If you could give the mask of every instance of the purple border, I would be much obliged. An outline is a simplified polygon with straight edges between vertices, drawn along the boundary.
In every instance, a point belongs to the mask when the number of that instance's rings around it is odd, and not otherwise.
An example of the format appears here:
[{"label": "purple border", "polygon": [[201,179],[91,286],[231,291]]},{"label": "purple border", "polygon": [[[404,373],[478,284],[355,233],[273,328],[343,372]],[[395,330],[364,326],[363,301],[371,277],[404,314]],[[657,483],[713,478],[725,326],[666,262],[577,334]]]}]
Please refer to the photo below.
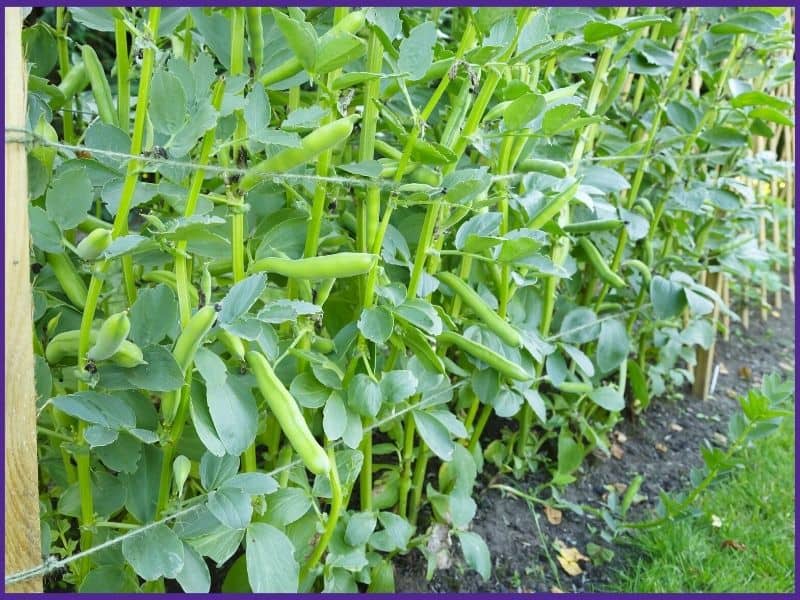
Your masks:
[{"label": "purple border", "polygon": [[[411,5],[415,7],[444,6],[493,6],[504,7],[527,6],[572,7],[646,6],[651,7],[732,7],[735,3],[713,0],[702,3],[692,2],[671,2],[663,0],[616,2],[601,0],[592,2],[580,1],[556,1],[545,4],[512,0],[499,3],[486,2],[436,2],[429,0],[418,0]],[[707,593],[679,594],[609,593],[579,593],[571,595],[596,598],[601,600],[622,597],[684,598],[688,596],[712,599],[795,598],[795,594],[739,593],[721,594]],[[309,1],[302,0],[289,3],[277,3],[254,0],[240,0],[234,4],[241,6],[291,6],[307,7],[330,6],[403,6],[399,3],[380,0],[361,5],[327,0]],[[142,6],[183,7],[188,6],[216,6],[222,3],[202,2],[195,0],[186,0],[181,2],[166,1],[158,2],[141,2]],[[746,3],[748,7],[798,7],[798,0],[787,1],[751,0]],[[800,267],[797,262],[796,242],[800,229],[797,217],[796,198],[795,193],[795,254],[794,269],[796,302]],[[79,0],[68,4],[72,6],[125,6],[121,3]],[[488,598],[494,594],[484,593],[446,593],[436,596],[445,598],[466,595],[475,598]],[[31,7],[33,3],[16,0],[4,1],[3,7]],[[800,383],[796,376],[800,362],[795,352],[795,399],[800,391]],[[9,594],[3,591],[1,596],[11,598],[38,597],[37,594],[16,593]],[[565,594],[537,593],[536,598],[562,598]],[[795,61],[795,99],[797,96],[800,67]],[[797,446],[797,430],[800,426],[800,415],[795,411],[795,449]],[[256,594],[227,594],[223,597],[240,598],[251,598]],[[1,251],[3,281],[5,286],[5,246]],[[115,594],[115,598],[141,598],[141,594]],[[317,597],[317,594],[287,594],[288,598]],[[795,101],[795,125],[800,121],[800,106]],[[158,597],[186,598],[186,594],[168,593]],[[407,598],[428,597],[434,594],[401,594]],[[798,528],[795,509],[795,557],[797,554],[797,538]],[[5,366],[0,381],[3,385],[3,404],[5,400]],[[55,6],[56,2],[36,2],[36,6]],[[800,134],[795,126],[795,149],[800,141]],[[5,365],[5,335],[0,352]],[[5,462],[5,426],[2,433],[3,455]],[[797,464],[795,459],[795,490],[797,490],[798,478]],[[338,594],[339,597],[361,597],[360,594]],[[5,209],[2,216],[3,232],[6,232]],[[5,515],[5,476],[3,486],[3,507]],[[391,594],[373,594],[378,598],[395,596]],[[0,530],[5,538],[5,516]],[[795,154],[795,175],[800,162]],[[795,559],[795,585],[797,581],[798,567]],[[1,303],[5,315],[5,294]],[[798,326],[795,320],[795,339],[798,333]],[[5,185],[5,168],[1,180]],[[795,319],[798,314],[797,305],[795,301]],[[5,60],[4,46],[0,52]],[[507,594],[517,596],[528,596],[525,594]],[[5,13],[1,18],[5,26]],[[5,89],[2,95],[5,106]],[[79,596],[76,592],[67,596]],[[795,191],[797,188],[797,180],[795,176]],[[2,161],[5,167],[5,153]],[[5,544],[2,552],[5,558]]]}]

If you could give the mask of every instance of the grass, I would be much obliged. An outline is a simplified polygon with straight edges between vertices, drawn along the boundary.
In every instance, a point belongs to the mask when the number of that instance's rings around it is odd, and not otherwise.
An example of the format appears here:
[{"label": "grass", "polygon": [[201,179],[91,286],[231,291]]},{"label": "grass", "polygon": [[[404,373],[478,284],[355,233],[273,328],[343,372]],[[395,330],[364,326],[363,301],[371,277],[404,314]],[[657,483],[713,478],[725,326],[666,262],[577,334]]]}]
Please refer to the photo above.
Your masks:
[{"label": "grass", "polygon": [[[756,446],[747,450],[744,457],[745,469],[720,482],[701,496],[698,505],[704,516],[669,523],[654,530],[642,533],[631,543],[642,555],[630,562],[613,587],[613,591],[647,593],[686,592],[771,592],[786,593],[794,591],[795,549],[794,518],[795,430],[793,420],[787,419],[775,435],[758,441]],[[722,519],[720,528],[712,526],[712,514]]]}]

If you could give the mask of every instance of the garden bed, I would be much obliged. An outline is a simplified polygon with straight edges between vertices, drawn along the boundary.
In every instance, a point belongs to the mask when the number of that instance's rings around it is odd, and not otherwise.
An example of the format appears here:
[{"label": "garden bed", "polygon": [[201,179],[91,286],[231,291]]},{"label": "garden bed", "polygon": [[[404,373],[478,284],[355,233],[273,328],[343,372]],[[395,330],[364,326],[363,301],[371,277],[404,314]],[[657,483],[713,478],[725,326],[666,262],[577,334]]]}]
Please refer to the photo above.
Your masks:
[{"label": "garden bed", "polygon": [[[701,464],[699,449],[706,441],[719,444],[726,433],[728,416],[741,409],[735,397],[760,384],[764,376],[777,370],[785,377],[793,376],[795,360],[795,305],[787,302],[778,316],[772,315],[768,321],[752,320],[748,330],[733,324],[729,341],[718,341],[717,354],[720,371],[714,396],[703,402],[686,390],[679,399],[658,398],[635,422],[627,419],[616,427],[627,440],[620,445],[624,452],[621,459],[588,459],[577,483],[567,486],[562,497],[575,504],[600,506],[610,484],[627,484],[636,473],[644,475],[641,493],[648,499],[632,508],[634,519],[644,518],[655,506],[660,490],[675,492],[689,487],[688,470]],[[396,568],[397,591],[402,592],[546,592],[557,588],[567,592],[600,591],[612,584],[617,571],[636,558],[636,550],[628,544],[609,544],[600,538],[598,519],[581,516],[564,509],[560,525],[550,524],[541,507],[537,508],[538,526],[527,500],[488,487],[494,483],[503,483],[525,492],[547,481],[547,475],[532,474],[520,481],[496,475],[496,470],[489,465],[475,490],[479,508],[472,527],[487,541],[492,557],[492,576],[487,582],[462,565],[455,551],[453,567],[437,572],[429,582],[425,578],[426,560],[417,549],[397,561]],[[556,539],[586,554],[587,544],[594,543],[613,550],[614,556],[610,562],[596,566],[586,563],[583,574],[572,578],[557,566],[550,566],[545,545],[554,561],[556,553],[552,546]],[[666,453],[656,448],[659,443],[666,447]]]}]

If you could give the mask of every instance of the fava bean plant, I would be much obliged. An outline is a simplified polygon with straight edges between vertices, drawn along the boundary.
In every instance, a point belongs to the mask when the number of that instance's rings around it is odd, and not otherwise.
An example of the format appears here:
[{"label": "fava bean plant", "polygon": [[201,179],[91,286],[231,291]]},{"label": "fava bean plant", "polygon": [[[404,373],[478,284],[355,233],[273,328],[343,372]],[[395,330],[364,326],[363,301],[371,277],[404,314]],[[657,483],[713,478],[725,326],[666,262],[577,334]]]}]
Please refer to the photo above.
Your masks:
[{"label": "fava bean plant", "polygon": [[[427,558],[429,576],[453,554],[487,579],[492,563],[486,543],[470,527],[477,510],[472,488],[487,470],[519,477],[540,470],[557,490],[575,480],[588,453],[607,453],[614,424],[691,380],[697,352],[714,342],[714,307],[735,316],[704,278],[722,271],[737,290],[778,289],[791,248],[790,144],[793,134],[792,16],[787,9],[525,8],[60,8],[32,9],[22,36],[29,69],[27,131],[6,131],[29,145],[28,163],[43,556],[81,556],[50,582],[51,588],[84,591],[394,591],[393,557],[420,550]],[[780,232],[773,240],[758,235],[764,218]]]}]

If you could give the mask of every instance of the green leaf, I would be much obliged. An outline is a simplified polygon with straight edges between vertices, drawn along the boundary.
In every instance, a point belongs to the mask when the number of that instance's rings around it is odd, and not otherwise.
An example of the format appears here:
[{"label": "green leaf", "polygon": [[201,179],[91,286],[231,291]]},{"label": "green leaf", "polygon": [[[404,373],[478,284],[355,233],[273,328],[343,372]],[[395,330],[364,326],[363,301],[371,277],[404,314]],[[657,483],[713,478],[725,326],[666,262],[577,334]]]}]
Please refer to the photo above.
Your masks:
[{"label": "green leaf", "polygon": [[30,232],[33,245],[43,251],[51,253],[59,254],[64,252],[61,231],[56,223],[50,219],[43,209],[33,205],[29,205],[28,210]]},{"label": "green leaf", "polygon": [[418,298],[414,298],[406,301],[393,309],[395,315],[405,321],[432,336],[438,336],[442,331],[442,321],[435,309],[430,303]]},{"label": "green leaf", "polygon": [[124,539],[122,543],[122,552],[125,559],[133,568],[139,576],[148,581],[152,581],[161,577],[173,578],[183,569],[184,561],[184,547],[181,541],[170,528],[163,524],[158,524],[136,535]]},{"label": "green leaf", "polygon": [[370,512],[359,512],[351,515],[345,531],[345,541],[351,546],[356,547],[367,543],[377,524],[377,514]]},{"label": "green leaf", "polygon": [[731,101],[731,105],[736,108],[752,106],[764,106],[773,108],[777,110],[784,111],[791,109],[792,103],[784,99],[773,96],[761,91],[750,90],[752,91],[746,91],[735,96]]},{"label": "green leaf", "polygon": [[562,429],[558,442],[558,471],[563,474],[569,474],[575,471],[580,465],[583,459],[583,449],[566,431]]},{"label": "green leaf", "polygon": [[630,341],[625,327],[621,321],[614,319],[602,321],[597,347],[596,362],[602,373],[606,373],[619,366],[627,357],[630,350]]},{"label": "green leaf", "polygon": [[528,404],[542,423],[545,423],[547,419],[546,410],[546,406],[539,392],[534,389],[527,389],[522,391],[522,395]]},{"label": "green leaf", "polygon": [[182,569],[176,574],[175,578],[185,593],[200,593],[202,594],[210,592],[211,579],[208,567],[206,563],[193,547],[185,542],[183,542],[184,554],[184,561]]},{"label": "green leaf", "polygon": [[597,316],[591,309],[583,307],[579,307],[568,312],[562,321],[560,329],[560,340],[574,344],[582,344],[593,340],[598,337],[600,330],[600,326],[597,322]]},{"label": "green leaf", "polygon": [[157,345],[143,347],[142,352],[145,363],[129,369],[124,369],[125,376],[132,387],[150,391],[168,391],[180,389],[184,381],[184,376],[172,353],[163,346]]},{"label": "green leaf", "polygon": [[622,410],[625,405],[624,397],[614,388],[610,386],[603,386],[605,387],[598,388],[589,393],[588,396],[593,402],[602,408],[612,412],[617,412]]},{"label": "green leaf", "polygon": [[[593,363],[586,354],[577,347],[566,344],[561,344],[561,349],[568,354],[570,358],[574,361],[577,367],[588,377],[594,376],[595,371]],[[601,329],[601,337],[602,335],[602,327]]]},{"label": "green leaf", "polygon": [[207,452],[202,457],[200,463],[200,477],[202,486],[207,490],[217,489],[224,483],[231,478],[238,472],[240,461],[239,457],[234,455],[224,455],[220,457],[215,456]]},{"label": "green leaf", "polygon": [[279,299],[267,304],[264,309],[259,312],[257,318],[267,323],[277,324],[287,322],[294,322],[301,316],[318,315],[322,313],[322,307],[316,305],[309,302],[299,300]]},{"label": "green leaf", "polygon": [[248,135],[253,135],[259,133],[266,132],[269,128],[271,113],[271,108],[269,99],[263,86],[260,81],[256,81],[246,98],[244,110],[244,118],[248,128]]},{"label": "green leaf", "polygon": [[89,572],[80,584],[78,588],[78,593],[103,593],[107,594],[120,593],[133,593],[140,592],[138,582],[133,574],[122,565],[100,565]]},{"label": "green leaf", "polygon": [[580,111],[580,107],[574,104],[561,104],[549,109],[548,109],[544,115],[542,122],[542,133],[546,136],[552,135],[561,130],[564,124],[572,120]]},{"label": "green leaf", "polygon": [[748,136],[742,133],[741,130],[732,127],[718,126],[705,132],[701,135],[701,139],[714,146],[718,146],[722,148],[729,148],[740,147],[746,145],[748,141]]},{"label": "green leaf", "polygon": [[625,32],[625,29],[619,25],[609,22],[590,22],[585,25],[583,32],[584,41],[588,43],[595,43],[621,34]]},{"label": "green leaf", "polygon": [[268,522],[277,527],[283,527],[297,521],[311,509],[313,503],[312,499],[306,491],[302,489],[293,487],[279,489],[271,495],[267,501],[267,510],[264,516]]},{"label": "green leaf", "polygon": [[412,396],[417,390],[418,381],[413,372],[406,370],[396,370],[383,373],[380,382],[380,387],[383,400],[388,403],[396,404],[405,400]]},{"label": "green leaf", "polygon": [[119,397],[92,391],[83,391],[68,395],[59,396],[52,399],[51,403],[61,411],[69,415],[106,428],[116,430],[132,428],[136,425],[134,412],[123,399]]},{"label": "green leaf", "polygon": [[750,111],[749,116],[752,118],[756,118],[786,126],[793,127],[794,123],[792,119],[778,110],[770,106],[761,106]]},{"label": "green leaf", "polygon": [[455,237],[455,245],[456,249],[468,252],[480,252],[485,249],[491,248],[503,240],[499,236],[499,226],[502,220],[502,214],[495,212],[488,212],[486,213],[481,213],[473,217],[460,226]]},{"label": "green leaf", "polygon": [[687,133],[691,133],[697,128],[698,122],[696,114],[686,104],[674,101],[668,103],[666,110],[669,121]]},{"label": "green leaf", "polygon": [[711,33],[719,35],[738,34],[768,34],[775,30],[779,25],[779,21],[770,14],[764,11],[754,10],[747,10],[742,12],[738,12],[721,23],[713,24],[710,29]]},{"label": "green leaf", "polygon": [[323,38],[314,71],[319,75],[326,74],[340,68],[361,57],[366,52],[366,44],[358,37],[348,32],[342,31],[333,32],[329,31]]},{"label": "green leaf", "polygon": [[390,338],[394,328],[394,319],[392,313],[384,307],[372,307],[363,310],[357,324],[359,330],[366,339],[378,344],[383,344]]},{"label": "green leaf", "polygon": [[359,373],[353,378],[348,389],[347,403],[349,408],[361,416],[370,417],[375,417],[380,409],[382,398],[380,386],[374,379],[365,374]]},{"label": "green leaf", "polygon": [[446,427],[438,420],[432,416],[422,411],[414,410],[412,412],[416,426],[420,436],[432,451],[442,460],[447,461],[452,460],[454,449],[454,444]]},{"label": "green leaf", "polygon": [[318,128],[329,111],[323,108],[320,105],[316,104],[308,107],[302,107],[294,109],[281,124],[281,129],[288,131],[303,131]]},{"label": "green leaf", "polygon": [[461,548],[465,561],[469,567],[478,572],[484,581],[488,581],[491,573],[491,559],[489,550],[487,545],[481,536],[474,532],[462,531],[457,533]]},{"label": "green leaf", "polygon": [[156,286],[139,289],[136,300],[131,307],[129,315],[131,325],[129,337],[135,343],[140,346],[146,346],[160,343],[166,335],[174,331],[178,320],[178,309],[176,296],[170,287],[165,284],[160,284]]},{"label": "green leaf", "polygon": [[293,379],[289,389],[291,394],[302,407],[315,409],[324,406],[330,394],[330,390],[326,387],[317,381],[311,372],[305,371]]},{"label": "green leaf", "polygon": [[251,502],[250,495],[240,488],[226,486],[209,493],[207,501],[207,507],[216,518],[223,524],[232,529],[244,529],[250,522],[253,509]]},{"label": "green leaf", "polygon": [[430,21],[426,21],[412,29],[408,37],[401,42],[399,49],[399,58],[397,64],[398,70],[402,73],[408,73],[409,80],[417,80],[423,77],[430,67],[433,61],[433,47],[436,41],[436,25]]},{"label": "green leaf", "polygon": [[277,10],[273,9],[272,14],[278,27],[283,34],[284,38],[296,57],[307,71],[313,71],[317,60],[317,55],[319,47],[319,41],[316,33],[313,27],[310,23],[298,21],[289,17]]},{"label": "green leaf", "polygon": [[686,298],[683,287],[660,276],[654,276],[651,282],[650,291],[651,299],[656,317],[660,319],[665,319],[678,315],[686,305]]},{"label": "green leaf", "polygon": [[414,532],[414,528],[408,521],[401,517],[392,513],[382,511],[378,513],[378,518],[383,528],[371,535],[369,543],[373,548],[382,552],[392,552],[396,550],[405,550]]},{"label": "green leaf", "polygon": [[86,219],[87,213],[91,207],[94,199],[94,190],[85,169],[78,167],[63,171],[55,177],[50,188],[46,194],[45,205],[47,216],[63,230],[68,230],[76,227]]},{"label": "green leaf", "polygon": [[328,396],[323,413],[323,429],[327,438],[331,440],[337,440],[344,434],[347,428],[348,420],[348,416],[346,408],[341,396],[338,393],[334,392]]},{"label": "green leaf", "polygon": [[246,537],[246,558],[248,578],[253,593],[294,593],[298,591],[299,566],[294,557],[294,548],[288,537],[278,529],[265,523],[253,523],[247,528]]},{"label": "green leaf", "polygon": [[503,114],[504,125],[507,130],[521,129],[526,126],[542,112],[546,105],[544,97],[540,94],[526,93],[512,101]]},{"label": "green leaf", "polygon": [[162,133],[170,135],[176,133],[183,125],[186,115],[186,94],[180,80],[174,75],[165,71],[159,71],[152,77],[151,84],[148,114],[155,130]]},{"label": "green leaf", "polygon": [[234,285],[227,294],[221,301],[222,308],[219,314],[219,321],[222,323],[230,323],[247,313],[263,292],[266,286],[267,276],[263,273],[259,273],[248,277]]}]

